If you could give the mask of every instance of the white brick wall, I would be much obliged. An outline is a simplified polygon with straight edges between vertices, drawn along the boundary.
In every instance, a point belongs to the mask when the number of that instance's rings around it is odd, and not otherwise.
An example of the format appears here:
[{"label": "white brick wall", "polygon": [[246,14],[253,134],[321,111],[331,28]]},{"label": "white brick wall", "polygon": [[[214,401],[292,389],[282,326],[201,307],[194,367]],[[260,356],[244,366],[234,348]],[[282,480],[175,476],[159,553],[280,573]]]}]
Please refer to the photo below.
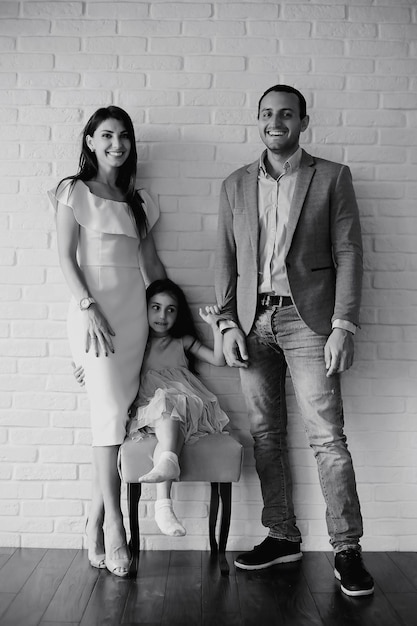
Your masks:
[{"label": "white brick wall", "polygon": [[[235,168],[256,158],[262,148],[255,122],[257,100],[262,91],[278,81],[293,84],[306,94],[312,121],[303,145],[313,153],[351,165],[362,217],[366,271],[363,295],[362,330],[358,333],[356,366],[344,377],[346,427],[354,460],[365,521],[364,548],[375,550],[417,550],[416,304],[417,235],[416,231],[417,101],[417,6],[415,0],[293,0],[233,2],[228,0],[160,1],[65,1],[5,0],[0,5],[0,113],[3,124],[0,160],[0,397],[1,489],[0,546],[81,547],[91,476],[87,398],[72,379],[65,325],[68,292],[58,267],[53,218],[44,192],[58,179],[77,170],[79,131],[95,108],[113,103],[126,108],[136,123],[142,184],[159,196],[162,214],[155,239],[172,278],[184,285],[193,306],[213,301],[213,273],[217,201],[221,180]],[[234,371],[205,368],[206,379],[219,397],[246,449],[244,475],[235,489],[230,549],[247,549],[266,534],[260,523],[260,497],[243,402]],[[297,511],[306,549],[328,549],[323,506],[313,456],[308,448],[289,384],[291,421],[290,434]],[[172,539],[159,535],[153,520],[154,488],[146,486],[141,508],[143,544],[156,548],[207,548],[207,485],[175,485],[176,508],[189,532],[186,538]]]}]

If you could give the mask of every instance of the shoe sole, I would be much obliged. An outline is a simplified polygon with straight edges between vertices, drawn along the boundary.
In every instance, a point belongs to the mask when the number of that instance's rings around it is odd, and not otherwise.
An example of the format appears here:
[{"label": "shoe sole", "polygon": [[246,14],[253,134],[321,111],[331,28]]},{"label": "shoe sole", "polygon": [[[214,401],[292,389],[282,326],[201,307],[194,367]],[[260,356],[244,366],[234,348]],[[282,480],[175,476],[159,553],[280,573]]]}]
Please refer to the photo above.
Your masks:
[{"label": "shoe sole", "polygon": [[[346,595],[350,597],[358,597],[372,595],[374,592],[374,587],[370,588],[371,589],[366,589],[354,591],[348,589],[344,587],[342,583],[341,584],[341,591]],[[335,569],[334,570],[334,574],[336,579],[341,582],[341,576],[339,572]]]},{"label": "shoe sole", "polygon": [[294,554],[282,556],[275,559],[269,562],[253,565],[249,565],[243,564],[237,561],[234,561],[234,564],[237,568],[247,570],[258,570],[265,569],[277,564],[288,563],[297,561],[302,559],[302,553],[300,552]]}]

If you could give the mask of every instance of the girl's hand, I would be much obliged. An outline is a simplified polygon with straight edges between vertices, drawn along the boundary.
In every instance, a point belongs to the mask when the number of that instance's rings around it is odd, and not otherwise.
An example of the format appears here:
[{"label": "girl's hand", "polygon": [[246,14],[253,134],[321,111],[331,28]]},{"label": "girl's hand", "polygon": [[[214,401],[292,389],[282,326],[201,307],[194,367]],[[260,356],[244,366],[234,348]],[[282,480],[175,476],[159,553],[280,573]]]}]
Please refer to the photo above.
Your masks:
[{"label": "girl's hand", "polygon": [[71,363],[71,364],[73,368],[73,373],[77,383],[81,386],[85,386],[85,374],[84,370],[82,366],[76,366],[74,362]]},{"label": "girl's hand", "polygon": [[88,317],[87,326],[86,344],[85,345],[86,353],[92,347],[97,357],[99,356],[100,352],[107,356],[109,351],[114,353],[112,338],[115,334],[106,319],[97,307],[96,304],[92,304],[84,313]]},{"label": "girl's hand", "polygon": [[213,306],[206,306],[204,312],[202,308],[199,309],[199,314],[202,319],[213,328],[218,329],[218,323],[223,317],[220,312],[219,306],[215,305]]}]

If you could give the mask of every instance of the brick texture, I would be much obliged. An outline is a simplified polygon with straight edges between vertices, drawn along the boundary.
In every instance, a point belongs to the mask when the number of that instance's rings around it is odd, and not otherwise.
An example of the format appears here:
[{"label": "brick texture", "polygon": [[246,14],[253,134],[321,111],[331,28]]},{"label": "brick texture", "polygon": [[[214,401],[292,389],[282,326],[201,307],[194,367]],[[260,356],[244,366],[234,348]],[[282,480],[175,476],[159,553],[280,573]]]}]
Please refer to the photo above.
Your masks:
[{"label": "brick texture", "polygon": [[[312,126],[304,138],[304,147],[317,155],[351,165],[363,223],[366,270],[363,295],[362,327],[356,337],[356,363],[343,379],[346,402],[346,428],[355,464],[365,523],[365,550],[417,550],[417,478],[416,389],[417,302],[416,133],[417,8],[411,0],[279,1],[185,0],[181,2],[128,0],[122,2],[5,0],[0,7],[0,106],[3,123],[0,162],[0,443],[0,546],[81,548],[90,492],[91,456],[87,397],[72,378],[65,323],[68,292],[57,263],[54,223],[45,193],[59,178],[77,171],[80,130],[96,107],[114,104],[127,108],[135,123],[138,142],[140,184],[158,196],[162,214],[155,241],[172,277],[183,285],[195,311],[202,304],[214,302],[213,275],[217,204],[221,180],[234,169],[257,158],[262,148],[256,128],[256,103],[261,92],[276,82],[290,83],[306,93]],[[260,521],[261,499],[244,405],[236,371],[205,367],[204,378],[229,413],[235,434],[246,445],[242,480],[235,486],[229,549],[250,548],[266,535]],[[296,508],[306,550],[328,549],[324,507],[312,454],[308,448],[289,380],[290,441]],[[146,486],[140,510],[143,546],[158,549],[207,549],[207,519],[208,485],[177,484],[174,490],[177,511],[188,531],[187,537],[171,539],[159,533],[153,519],[154,488]]]}]

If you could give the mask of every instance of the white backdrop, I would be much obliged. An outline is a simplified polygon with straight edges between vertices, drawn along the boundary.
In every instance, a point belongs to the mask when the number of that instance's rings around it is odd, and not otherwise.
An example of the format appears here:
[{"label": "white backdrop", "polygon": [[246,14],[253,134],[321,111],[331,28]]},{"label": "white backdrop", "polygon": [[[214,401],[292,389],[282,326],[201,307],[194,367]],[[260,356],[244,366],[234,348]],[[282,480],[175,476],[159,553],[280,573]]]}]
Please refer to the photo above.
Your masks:
[{"label": "white backdrop", "polygon": [[[76,172],[81,128],[97,107],[113,104],[125,107],[135,122],[138,143],[140,183],[158,197],[162,213],[155,240],[171,277],[183,285],[194,307],[214,301],[213,274],[218,195],[221,180],[234,169],[257,158],[262,148],[256,125],[256,105],[261,92],[278,81],[294,85],[306,95],[312,122],[302,144],[309,152],[351,165],[362,218],[366,270],[363,295],[362,328],[356,339],[356,364],[344,379],[347,433],[355,464],[365,523],[364,548],[372,550],[417,550],[416,290],[417,48],[417,9],[415,0],[290,1],[203,1],[3,1],[0,6],[0,100],[2,149],[0,155],[0,403],[0,491],[1,497],[0,546],[80,547],[90,492],[90,441],[87,398],[72,379],[65,325],[68,292],[58,266],[53,217],[45,193],[60,177]],[[229,549],[248,549],[266,534],[260,523],[261,501],[243,400],[235,370],[202,368],[205,382],[217,393],[246,449],[244,473],[235,490]],[[291,455],[294,469],[297,516],[304,536],[303,549],[329,549],[323,505],[312,454],[308,448],[289,384]],[[153,521],[153,487],[146,487],[140,513],[143,540],[148,548],[207,548],[207,485],[176,485],[176,509],[188,530],[186,538],[172,539],[160,535]]]}]

